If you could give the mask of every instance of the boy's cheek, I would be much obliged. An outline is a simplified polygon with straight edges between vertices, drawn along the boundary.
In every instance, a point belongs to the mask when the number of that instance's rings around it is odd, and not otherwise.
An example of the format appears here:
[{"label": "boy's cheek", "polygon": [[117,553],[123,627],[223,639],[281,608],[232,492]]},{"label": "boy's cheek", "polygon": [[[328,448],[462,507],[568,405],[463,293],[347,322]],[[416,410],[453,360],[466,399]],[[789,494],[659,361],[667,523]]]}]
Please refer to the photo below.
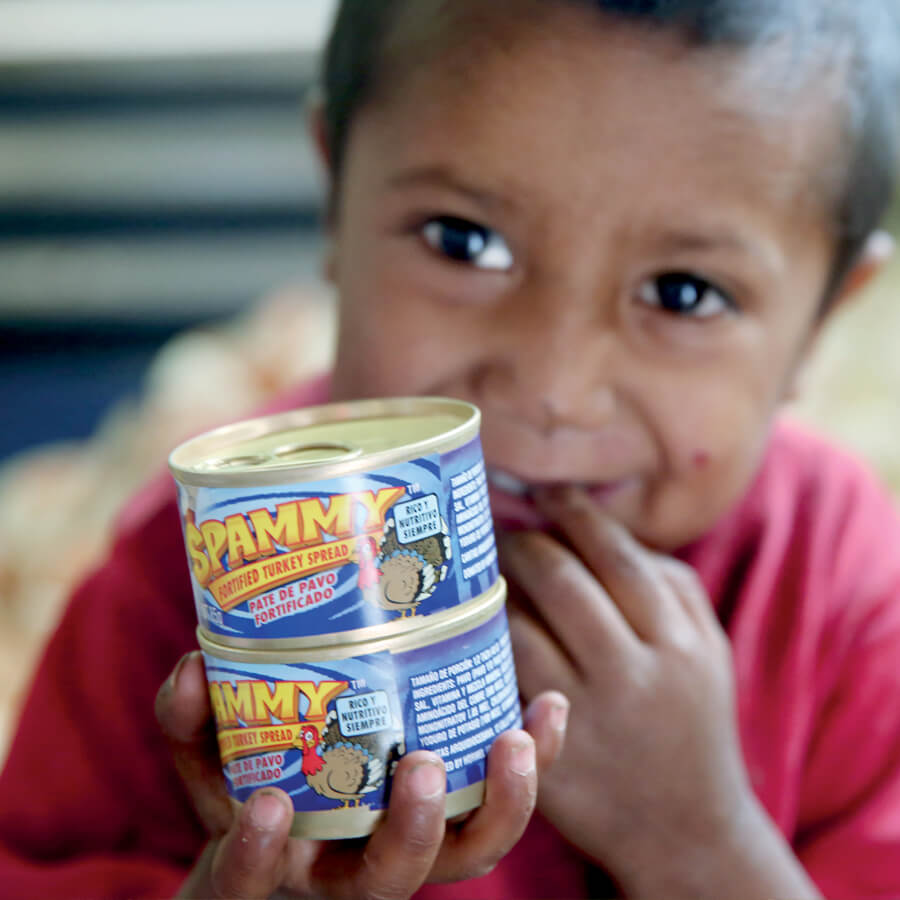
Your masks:
[{"label": "boy's cheek", "polygon": [[447,385],[443,348],[432,339],[428,332],[418,329],[407,321],[395,325],[390,319],[376,321],[364,320],[342,323],[339,337],[334,384],[336,399],[355,396],[394,396],[439,393],[456,395]]},{"label": "boy's cheek", "polygon": [[418,293],[410,294],[403,285],[375,281],[368,287],[356,284],[354,292],[344,289],[340,306],[336,383],[345,384],[352,380],[354,389],[369,396],[441,393],[466,399],[467,385],[489,350],[482,339],[486,330],[479,326],[478,316],[468,309],[448,307]]},{"label": "boy's cheek", "polygon": [[697,449],[694,454],[689,466],[680,477],[669,480],[658,490],[652,493],[646,514],[633,530],[638,538],[654,549],[666,552],[673,552],[700,538],[714,526],[717,520],[739,501],[751,482],[762,455],[749,449],[737,454],[719,457],[704,449]]},{"label": "boy's cheek", "polygon": [[660,453],[660,467],[649,482],[643,507],[627,525],[639,539],[656,549],[671,552],[701,537],[747,490],[761,461],[775,411],[770,401],[747,389],[745,383],[704,392],[697,390],[691,403],[677,403],[675,398],[659,398],[666,408],[657,412],[655,436]]}]

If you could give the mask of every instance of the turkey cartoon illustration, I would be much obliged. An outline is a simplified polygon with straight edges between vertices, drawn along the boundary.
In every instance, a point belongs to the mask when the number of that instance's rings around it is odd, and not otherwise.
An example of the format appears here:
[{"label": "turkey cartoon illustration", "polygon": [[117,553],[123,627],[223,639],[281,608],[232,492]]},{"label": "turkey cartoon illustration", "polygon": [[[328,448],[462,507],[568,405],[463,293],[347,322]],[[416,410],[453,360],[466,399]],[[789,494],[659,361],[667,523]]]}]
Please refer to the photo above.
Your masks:
[{"label": "turkey cartoon illustration", "polygon": [[366,599],[383,609],[397,612],[403,617],[414,615],[421,602],[432,594],[437,584],[446,578],[452,551],[446,522],[441,518],[441,532],[407,543],[400,542],[394,519],[388,519],[374,562],[375,575],[369,565],[363,578],[364,564],[360,562],[360,587]]},{"label": "turkey cartoon illustration", "polygon": [[322,797],[340,801],[342,809],[358,806],[365,795],[377,790],[383,783],[386,775],[403,751],[403,742],[393,728],[361,735],[345,736],[341,733],[337,713],[332,709],[328,714],[320,735],[317,725],[305,723],[297,736],[296,743],[302,754],[301,770],[310,788]]}]

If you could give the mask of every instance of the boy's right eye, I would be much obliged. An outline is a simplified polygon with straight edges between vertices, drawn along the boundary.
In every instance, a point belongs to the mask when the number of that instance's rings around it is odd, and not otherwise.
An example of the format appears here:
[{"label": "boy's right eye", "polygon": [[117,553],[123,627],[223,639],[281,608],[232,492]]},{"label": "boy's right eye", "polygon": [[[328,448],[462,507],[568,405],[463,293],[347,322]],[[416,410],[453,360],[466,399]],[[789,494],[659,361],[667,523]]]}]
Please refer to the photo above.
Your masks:
[{"label": "boy's right eye", "polygon": [[505,271],[511,268],[513,262],[512,255],[504,239],[495,231],[467,220],[452,216],[442,216],[428,221],[422,228],[422,235],[429,246],[442,255],[457,262],[466,263],[482,269]]}]

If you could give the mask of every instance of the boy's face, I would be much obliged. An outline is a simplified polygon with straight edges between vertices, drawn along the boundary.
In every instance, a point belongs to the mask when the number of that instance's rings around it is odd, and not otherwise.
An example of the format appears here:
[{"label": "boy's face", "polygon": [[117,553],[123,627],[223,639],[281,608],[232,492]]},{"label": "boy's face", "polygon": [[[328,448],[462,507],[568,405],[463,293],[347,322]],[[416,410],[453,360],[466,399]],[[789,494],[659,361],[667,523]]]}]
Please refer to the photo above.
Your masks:
[{"label": "boy's face", "polygon": [[670,550],[701,536],[745,489],[760,458],[770,421],[810,337],[825,285],[831,255],[827,214],[810,175],[822,157],[828,118],[809,95],[781,96],[778,76],[730,51],[687,51],[672,34],[607,21],[575,5],[525,5],[529,15],[513,16],[508,5],[457,3],[443,42],[406,50],[408,66],[386,76],[381,94],[359,113],[352,127],[341,180],[332,270],[341,300],[335,398],[432,393],[469,399],[483,410],[482,438],[488,466],[511,477],[495,476],[494,506],[498,519],[538,526],[540,521],[522,488],[551,483],[586,484],[597,502],[650,546]]}]

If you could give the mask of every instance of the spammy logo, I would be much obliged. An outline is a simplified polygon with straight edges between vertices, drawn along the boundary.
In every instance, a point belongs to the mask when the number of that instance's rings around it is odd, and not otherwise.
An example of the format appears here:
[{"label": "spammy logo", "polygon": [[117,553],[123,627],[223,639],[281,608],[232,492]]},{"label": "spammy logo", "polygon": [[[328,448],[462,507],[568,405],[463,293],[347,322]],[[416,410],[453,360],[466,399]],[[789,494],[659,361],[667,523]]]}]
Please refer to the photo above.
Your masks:
[{"label": "spammy logo", "polygon": [[208,519],[198,524],[191,510],[185,516],[184,535],[193,577],[201,587],[208,588],[219,606],[227,612],[244,601],[272,588],[350,562],[360,535],[381,535],[387,512],[407,490],[403,487],[388,487],[375,491],[362,491],[323,498],[312,497],[278,504],[273,515],[267,507],[229,515],[222,519]]},{"label": "spammy logo", "polygon": [[[264,753],[271,753],[296,747],[301,730],[308,725],[315,725],[320,731],[326,720],[329,703],[348,688],[348,682],[330,680],[269,682],[261,680],[239,680],[234,683],[227,681],[213,681],[208,684],[211,702],[216,719],[220,752],[224,765],[239,758]],[[301,704],[305,700],[305,713],[301,716]]]}]

